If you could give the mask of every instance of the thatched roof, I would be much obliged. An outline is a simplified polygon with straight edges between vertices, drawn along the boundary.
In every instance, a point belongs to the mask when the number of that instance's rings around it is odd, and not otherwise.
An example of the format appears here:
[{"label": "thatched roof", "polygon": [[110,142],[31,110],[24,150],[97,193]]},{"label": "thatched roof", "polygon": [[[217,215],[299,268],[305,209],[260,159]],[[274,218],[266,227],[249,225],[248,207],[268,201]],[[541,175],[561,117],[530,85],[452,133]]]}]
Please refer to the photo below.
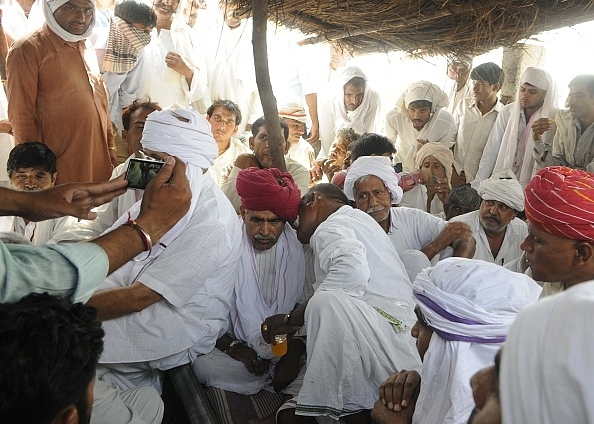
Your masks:
[{"label": "thatched roof", "polygon": [[[401,50],[416,54],[464,54],[474,56],[498,47],[511,45],[519,40],[544,31],[594,20],[594,0],[381,0],[269,0],[269,18],[290,28],[296,28],[309,36],[309,42],[339,40],[357,53],[365,53]],[[251,0],[229,0],[243,8],[251,8]]]}]

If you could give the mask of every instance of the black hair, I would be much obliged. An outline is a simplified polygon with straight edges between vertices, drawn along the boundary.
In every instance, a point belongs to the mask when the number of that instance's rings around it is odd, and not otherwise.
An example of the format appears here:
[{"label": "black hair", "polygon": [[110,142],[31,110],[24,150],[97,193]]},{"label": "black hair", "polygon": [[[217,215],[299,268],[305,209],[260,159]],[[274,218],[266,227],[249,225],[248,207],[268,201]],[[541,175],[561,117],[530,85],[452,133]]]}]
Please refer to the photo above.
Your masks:
[{"label": "black hair", "polygon": [[145,4],[134,0],[125,0],[120,3],[116,3],[114,7],[114,15],[131,24],[133,23],[140,24],[146,27],[156,27],[157,18],[156,14],[152,8]]},{"label": "black hair", "polygon": [[221,107],[227,110],[234,115],[236,125],[240,124],[242,120],[242,116],[240,108],[237,104],[230,100],[215,100],[209,107],[207,111],[207,116],[211,117],[217,107]]},{"label": "black hair", "polygon": [[[256,137],[259,131],[260,127],[266,125],[265,119],[264,117],[260,117],[260,118],[253,122],[251,129],[253,136]],[[282,131],[286,142],[287,138],[288,140],[289,132],[289,128],[286,122],[285,122],[281,119],[279,119],[281,128]]]},{"label": "black hair", "polygon": [[87,403],[87,388],[94,376],[99,357],[103,349],[103,331],[97,317],[97,309],[78,303],[72,304],[69,300],[44,293],[28,295],[15,303],[0,304],[0,415],[5,422],[19,422],[33,424],[48,424],[65,408],[73,404],[79,408],[80,413],[86,413]]},{"label": "black hair", "polygon": [[333,184],[327,183],[320,183],[311,187],[302,198],[302,202],[307,203],[312,199],[314,193],[318,193],[319,195],[323,197],[344,205],[349,205],[349,201],[345,193],[340,188]]},{"label": "black hair", "polygon": [[417,100],[410,102],[407,106],[407,108],[413,107],[414,108],[419,108],[419,109],[423,108],[427,108],[431,109],[432,107],[432,102],[431,102],[427,100]]},{"label": "black hair", "polygon": [[351,150],[351,161],[353,162],[358,158],[364,156],[373,156],[371,155],[381,156],[387,154],[394,154],[396,150],[393,144],[387,137],[374,133],[366,133],[353,143]]},{"label": "black hair", "polygon": [[348,82],[343,85],[348,86],[346,85],[351,86],[358,89],[365,88],[366,81],[365,78],[358,76],[354,76],[356,77],[351,78]]},{"label": "black hair", "polygon": [[594,96],[594,75],[592,74],[583,74],[577,76],[572,79],[568,85],[570,88],[575,85],[585,85],[590,95],[590,96]]},{"label": "black hair", "polygon": [[13,174],[12,173],[20,168],[32,168],[41,170],[53,174],[57,172],[56,162],[57,160],[55,155],[45,144],[37,142],[26,142],[15,146],[10,152],[7,163],[7,170],[9,177]]},{"label": "black hair", "polygon": [[153,102],[149,99],[135,99],[133,103],[129,105],[123,110],[122,115],[122,121],[123,129],[128,130],[130,125],[131,116],[136,110],[141,109],[153,111],[160,111],[163,109],[155,102]]},{"label": "black hair", "polygon": [[490,85],[499,84],[501,88],[502,84],[503,86],[505,76],[503,70],[496,64],[492,62],[488,62],[477,66],[473,68],[470,74],[470,79],[476,81],[483,81],[488,82]]}]

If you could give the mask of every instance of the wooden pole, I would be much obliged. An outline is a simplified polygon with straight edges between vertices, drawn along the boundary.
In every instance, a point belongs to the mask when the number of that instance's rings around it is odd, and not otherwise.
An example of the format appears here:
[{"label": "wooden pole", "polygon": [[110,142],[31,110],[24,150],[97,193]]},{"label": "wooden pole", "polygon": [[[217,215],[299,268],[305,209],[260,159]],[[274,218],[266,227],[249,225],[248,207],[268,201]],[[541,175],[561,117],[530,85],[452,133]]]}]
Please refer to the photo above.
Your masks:
[{"label": "wooden pole", "polygon": [[0,77],[3,83],[4,88],[6,91],[6,80],[7,76],[6,71],[6,59],[8,51],[8,47],[6,37],[3,29],[2,22],[2,10],[0,10]]},{"label": "wooden pole", "polygon": [[268,0],[253,0],[253,32],[252,39],[255,68],[256,80],[266,123],[269,150],[272,160],[272,166],[284,172],[287,171],[284,155],[284,137],[281,131],[280,120],[278,113],[276,101],[273,93],[269,74],[266,33],[267,29]]}]

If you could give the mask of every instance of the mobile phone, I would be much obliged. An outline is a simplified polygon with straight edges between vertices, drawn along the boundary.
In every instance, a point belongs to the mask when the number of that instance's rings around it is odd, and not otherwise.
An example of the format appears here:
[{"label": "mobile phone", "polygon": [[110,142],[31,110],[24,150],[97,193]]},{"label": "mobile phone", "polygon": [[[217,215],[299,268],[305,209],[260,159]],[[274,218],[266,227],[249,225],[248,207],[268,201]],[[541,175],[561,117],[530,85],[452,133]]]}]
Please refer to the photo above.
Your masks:
[{"label": "mobile phone", "polygon": [[144,190],[148,184],[158,173],[164,164],[164,162],[155,160],[132,158],[129,161],[125,176],[125,178],[128,182],[128,188],[139,189]]}]

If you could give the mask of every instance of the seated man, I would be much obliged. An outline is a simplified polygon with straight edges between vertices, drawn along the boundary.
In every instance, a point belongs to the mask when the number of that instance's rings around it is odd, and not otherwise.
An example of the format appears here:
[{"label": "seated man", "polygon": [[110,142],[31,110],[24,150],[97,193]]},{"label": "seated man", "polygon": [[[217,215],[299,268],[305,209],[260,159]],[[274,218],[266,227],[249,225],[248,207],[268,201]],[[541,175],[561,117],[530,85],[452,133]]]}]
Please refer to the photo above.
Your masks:
[{"label": "seated man", "polygon": [[309,142],[302,137],[306,133],[306,129],[307,116],[304,108],[297,100],[280,106],[278,110],[279,117],[289,126],[289,135],[286,140],[289,145],[287,156],[303,165],[308,170],[313,167],[315,158],[314,149]]},{"label": "seated man", "polygon": [[481,182],[478,192],[482,199],[481,205],[479,210],[452,218],[450,222],[463,222],[469,224],[473,231],[473,236],[476,241],[476,250],[473,258],[502,265],[506,264],[520,257],[522,253],[520,246],[523,239],[527,236],[528,232],[526,223],[515,216],[524,210],[524,191],[510,169],[496,173],[490,178]]},{"label": "seated man", "polygon": [[213,137],[217,143],[218,153],[213,165],[209,168],[209,172],[217,184],[220,186],[221,174],[226,167],[233,163],[238,156],[243,153],[249,153],[250,149],[234,136],[237,132],[242,119],[242,115],[238,105],[229,100],[215,100],[210,106],[207,111],[206,118],[210,124]]},{"label": "seated man", "polygon": [[[235,209],[238,213],[241,202],[236,190],[236,181],[239,171],[249,167],[268,168],[272,167],[272,160],[269,152],[268,141],[268,132],[264,118],[265,117],[261,117],[252,124],[252,132],[254,136],[250,137],[249,144],[254,154],[247,153],[239,155],[235,161],[233,167],[229,166],[222,174],[221,179],[221,188],[232,204]],[[285,161],[287,169],[302,193],[306,191],[310,181],[310,171],[296,161],[285,156]],[[287,124],[281,120],[281,126],[283,135],[285,140],[289,137],[289,130]],[[286,142],[284,142],[285,153],[286,155]]]},{"label": "seated man", "polygon": [[445,109],[448,101],[447,95],[438,86],[427,81],[419,81],[410,85],[399,98],[395,107],[386,115],[385,135],[395,143],[397,162],[402,163],[402,170],[407,172],[415,169],[415,156],[419,147],[428,142],[441,142],[447,149],[451,147],[455,126],[455,121],[452,115]]},{"label": "seated man", "polygon": [[[416,371],[401,371],[392,375],[380,388],[380,399],[374,406],[374,422],[378,424],[423,422],[428,424],[465,423],[474,406],[473,395],[469,381],[474,373],[491,363],[495,355],[501,347],[518,312],[523,308],[536,302],[542,288],[527,276],[512,272],[502,267],[476,260],[449,258],[420,273],[413,284],[413,293],[417,301],[416,313],[417,321],[410,334],[417,340],[417,347],[423,362],[420,376]],[[420,393],[411,394],[420,385]],[[415,385],[404,389],[405,384]]]},{"label": "seated man", "polygon": [[[116,220],[142,198],[144,191],[129,189],[122,195],[97,209],[97,218],[93,220],[82,220],[74,223],[53,236],[50,243],[71,242],[91,239],[98,236],[112,226]],[[141,140],[144,127],[147,116],[153,112],[162,110],[159,105],[151,101],[138,99],[124,109],[122,116],[122,140],[126,144],[129,157],[126,161],[115,168],[112,173],[111,180],[125,173],[130,157],[143,158]]]},{"label": "seated man", "polygon": [[241,265],[234,279],[235,295],[231,308],[231,320],[230,331],[217,340],[216,347],[211,353],[198,357],[192,365],[201,383],[241,394],[254,394],[263,389],[280,391],[289,398],[297,395],[303,378],[295,379],[299,373],[301,358],[305,351],[304,340],[295,337],[289,341],[287,353],[281,357],[275,356],[269,344],[261,337],[260,325],[266,317],[276,314],[287,314],[299,303],[303,303],[304,283],[306,276],[306,267],[303,247],[298,240],[295,232],[288,223],[295,220],[301,199],[300,192],[289,173],[282,173],[276,168],[262,169],[248,168],[239,172],[237,180],[237,190],[242,202],[240,210],[244,225],[241,255]]},{"label": "seated man", "polygon": [[[95,370],[103,348],[103,331],[95,309],[79,303],[72,304],[69,300],[44,294],[30,294],[17,302],[0,304],[0,379],[2,383],[0,390],[0,413],[6,422],[39,423],[81,423],[98,422],[92,413]],[[160,423],[163,416],[163,405],[157,393],[152,388],[139,388],[119,394],[140,411],[133,423]],[[103,416],[105,423],[118,422]]]},{"label": "seated man", "polygon": [[262,323],[262,336],[269,343],[279,334],[294,334],[295,328],[305,325],[307,333],[307,369],[296,402],[296,410],[283,410],[278,415],[279,423],[289,419],[315,423],[315,417],[322,416],[342,419],[348,423],[369,418],[371,408],[377,399],[377,389],[394,369],[418,369],[420,361],[411,337],[407,333],[414,320],[411,301],[412,286],[401,261],[386,234],[369,215],[348,206],[348,199],[339,188],[331,184],[314,185],[303,197],[299,210],[297,237],[304,244],[309,243],[314,252],[316,276],[315,291],[311,298],[286,315],[280,314],[269,317]]},{"label": "seated man", "polygon": [[[7,171],[11,184],[15,189],[24,191],[41,190],[54,186],[57,174],[56,163],[56,155],[44,144],[36,142],[28,142],[14,146],[9,155],[7,165]],[[76,222],[76,218],[68,216],[37,222],[30,221],[20,217],[0,217],[0,231],[13,231],[24,236],[34,245],[42,245],[51,239],[53,235],[66,229]]]},{"label": "seated man", "polygon": [[[89,304],[98,308],[105,332],[105,348],[99,362],[98,373],[99,378],[123,389],[152,384],[159,391],[161,386],[160,372],[192,361],[199,355],[212,351],[216,341],[226,331],[233,288],[233,277],[237,271],[241,233],[239,222],[229,203],[206,171],[216,156],[216,143],[212,137],[209,124],[202,116],[189,109],[168,109],[150,114],[146,121],[142,141],[146,153],[159,157],[164,149],[187,162],[187,174],[192,192],[192,201],[189,212],[146,254],[141,255],[123,266],[104,281],[102,288],[89,300]],[[114,224],[113,228],[125,222],[134,222],[140,200]]]},{"label": "seated man", "polygon": [[[398,185],[399,178],[391,165],[389,158],[382,156],[365,156],[357,159],[349,168],[345,182],[345,192],[348,198],[355,203],[355,207],[369,214],[381,227],[388,235],[397,253],[401,256],[408,250],[420,251],[426,255],[427,259],[422,267],[429,266],[429,262],[437,255],[441,258],[452,255],[452,252],[443,252],[449,245],[454,248],[453,256],[471,257],[474,250],[474,242],[471,229],[467,224],[459,223],[449,223],[420,209],[392,206],[398,205],[402,197],[402,190]],[[402,258],[409,273],[412,265]]]}]

